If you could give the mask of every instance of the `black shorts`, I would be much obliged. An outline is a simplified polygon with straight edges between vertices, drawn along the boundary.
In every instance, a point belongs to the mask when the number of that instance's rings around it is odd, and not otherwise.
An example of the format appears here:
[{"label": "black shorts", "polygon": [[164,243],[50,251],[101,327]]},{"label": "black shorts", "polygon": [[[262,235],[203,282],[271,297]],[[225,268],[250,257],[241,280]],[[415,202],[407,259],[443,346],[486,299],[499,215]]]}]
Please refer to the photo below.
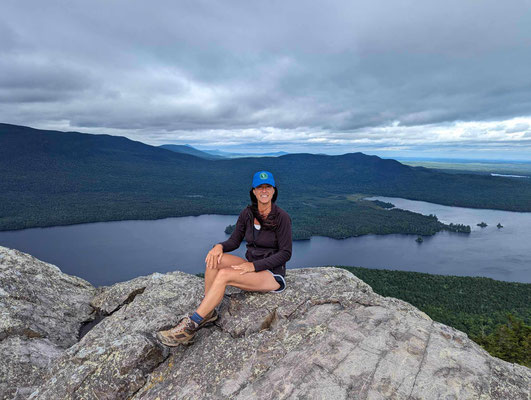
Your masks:
[{"label": "black shorts", "polygon": [[285,290],[286,286],[286,284],[285,280],[283,276],[278,274],[274,274],[272,271],[268,270],[267,271],[271,273],[275,279],[280,285],[280,289],[269,291],[275,293],[279,293]]}]

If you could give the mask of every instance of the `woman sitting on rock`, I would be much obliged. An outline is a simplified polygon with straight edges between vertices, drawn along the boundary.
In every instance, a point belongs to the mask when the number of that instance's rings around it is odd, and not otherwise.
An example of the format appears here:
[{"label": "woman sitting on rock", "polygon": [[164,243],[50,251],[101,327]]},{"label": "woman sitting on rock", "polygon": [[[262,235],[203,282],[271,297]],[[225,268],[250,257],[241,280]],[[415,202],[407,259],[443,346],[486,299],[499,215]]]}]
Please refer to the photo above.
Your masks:
[{"label": "woman sitting on rock", "polygon": [[[181,319],[177,326],[168,330],[158,332],[157,337],[164,345],[171,346],[191,343],[198,329],[217,319],[218,315],[215,307],[222,301],[227,284],[247,291],[270,292],[280,293],[286,288],[285,278],[286,263],[291,257],[292,249],[291,220],[288,214],[275,204],[278,194],[273,175],[267,171],[260,171],[254,174],[250,193],[251,205],[246,207],[240,214],[233,232],[229,239],[214,246],[206,256],[205,281],[205,295],[200,305],[194,313]],[[246,260],[226,253],[238,248],[244,238],[247,244]]]}]

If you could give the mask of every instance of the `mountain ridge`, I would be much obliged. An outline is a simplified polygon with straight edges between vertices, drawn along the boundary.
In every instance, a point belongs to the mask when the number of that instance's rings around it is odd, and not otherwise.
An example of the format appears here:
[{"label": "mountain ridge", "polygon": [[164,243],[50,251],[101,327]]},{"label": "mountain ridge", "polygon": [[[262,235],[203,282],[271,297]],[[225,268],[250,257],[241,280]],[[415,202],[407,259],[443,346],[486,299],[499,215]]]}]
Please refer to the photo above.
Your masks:
[{"label": "mountain ridge", "polygon": [[[406,166],[395,160],[383,159],[358,152],[336,156],[301,153],[259,158],[255,157],[215,160],[207,160],[190,155],[178,153],[116,136],[39,130],[0,123],[0,230],[89,222],[132,219],[150,219],[210,213],[237,214],[247,203],[250,178],[258,170],[269,170],[274,173],[279,191],[279,205],[297,214],[304,211],[307,222],[315,217],[315,209],[300,208],[301,201],[323,205],[327,215],[339,211],[344,214],[353,204],[345,197],[355,193],[409,198],[454,206],[501,209],[515,211],[531,211],[531,184],[498,177],[456,174],[452,175]],[[337,224],[346,219],[338,215]]]},{"label": "mountain ridge", "polygon": [[225,158],[225,157],[214,155],[204,151],[197,149],[190,145],[184,145],[164,144],[157,147],[180,153],[193,155],[195,156],[206,159],[216,160]]}]

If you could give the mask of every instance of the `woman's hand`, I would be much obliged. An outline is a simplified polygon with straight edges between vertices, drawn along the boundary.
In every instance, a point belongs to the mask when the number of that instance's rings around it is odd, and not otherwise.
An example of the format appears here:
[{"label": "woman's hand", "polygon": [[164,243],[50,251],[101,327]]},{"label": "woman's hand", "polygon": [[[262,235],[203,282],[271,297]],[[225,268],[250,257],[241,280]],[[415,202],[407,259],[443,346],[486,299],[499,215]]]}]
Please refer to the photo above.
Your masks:
[{"label": "woman's hand", "polygon": [[212,269],[217,269],[219,263],[221,262],[223,254],[223,248],[221,244],[217,244],[209,251],[205,259],[205,261],[207,268]]},{"label": "woman's hand", "polygon": [[237,265],[231,266],[232,268],[237,270],[241,270],[240,275],[243,274],[245,274],[251,272],[255,272],[255,268],[253,263],[251,262],[247,262]]}]

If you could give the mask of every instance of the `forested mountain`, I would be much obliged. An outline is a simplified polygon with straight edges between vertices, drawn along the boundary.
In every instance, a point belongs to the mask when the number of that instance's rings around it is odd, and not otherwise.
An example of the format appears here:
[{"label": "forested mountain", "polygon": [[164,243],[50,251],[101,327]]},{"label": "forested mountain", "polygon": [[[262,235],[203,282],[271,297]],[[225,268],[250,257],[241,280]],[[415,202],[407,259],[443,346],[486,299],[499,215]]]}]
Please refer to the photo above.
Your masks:
[{"label": "forested mountain", "polygon": [[158,147],[162,148],[179,153],[187,154],[196,156],[202,158],[212,160],[222,159],[226,157],[224,157],[199,150],[191,146],[187,145],[181,145],[166,144]]},{"label": "forested mountain", "polygon": [[230,158],[255,157],[276,157],[289,154],[290,153],[282,151],[276,152],[261,152],[243,153],[239,153],[223,151],[214,149],[212,150],[202,150],[209,154],[216,155],[220,156],[224,158]]},{"label": "forested mountain", "polygon": [[[148,219],[209,213],[236,214],[249,202],[248,195],[252,174],[258,170],[271,170],[275,175],[279,192],[279,206],[295,213],[300,222],[315,215],[333,215],[331,224],[341,224],[349,212],[347,195],[357,193],[401,197],[435,202],[441,204],[523,211],[531,211],[531,183],[498,177],[458,174],[446,174],[431,170],[406,166],[396,161],[358,153],[335,156],[304,154],[291,154],[278,157],[245,158],[218,160],[208,160],[147,145],[121,137],[40,130],[0,123],[0,230],[17,229],[34,226],[46,226],[86,222],[131,219]],[[357,234],[363,227],[344,226],[334,238]],[[399,222],[394,232],[402,232]]]}]

